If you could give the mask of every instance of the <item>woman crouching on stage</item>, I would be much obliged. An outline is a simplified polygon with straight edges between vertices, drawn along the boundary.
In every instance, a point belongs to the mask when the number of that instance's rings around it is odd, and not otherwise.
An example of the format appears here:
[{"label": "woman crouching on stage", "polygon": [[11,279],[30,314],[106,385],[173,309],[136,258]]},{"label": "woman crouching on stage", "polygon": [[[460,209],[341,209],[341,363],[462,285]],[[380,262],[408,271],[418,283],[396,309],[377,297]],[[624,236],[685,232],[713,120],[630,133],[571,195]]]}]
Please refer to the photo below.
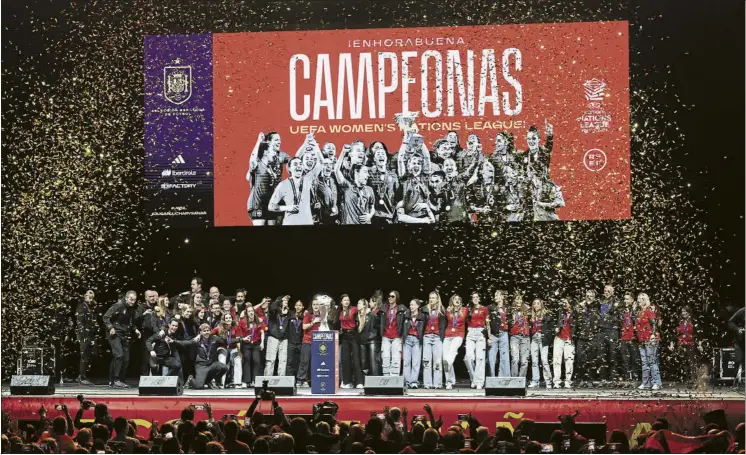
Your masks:
[{"label": "woman crouching on stage", "polygon": [[530,334],[531,334],[530,347],[531,352],[532,378],[529,387],[538,387],[540,382],[540,377],[539,362],[543,367],[543,372],[545,384],[547,389],[552,389],[552,377],[549,359],[549,347],[554,338],[553,320],[546,309],[543,301],[539,298],[535,298],[532,303]]},{"label": "woman crouching on stage", "polygon": [[462,300],[460,296],[454,294],[449,301],[447,312],[447,320],[445,337],[443,343],[443,365],[446,376],[446,389],[450,391],[455,383],[455,372],[453,364],[458,353],[458,349],[462,345],[465,333],[466,321],[468,313],[462,306]]},{"label": "woman crouching on stage", "polygon": [[357,307],[358,327],[361,342],[360,347],[361,361],[366,374],[372,376],[377,376],[381,375],[381,370],[380,351],[382,332],[382,314],[378,306],[379,302],[376,298],[369,301],[364,299],[359,299]]},{"label": "woman crouching on stage", "polygon": [[238,323],[241,330],[242,384],[247,387],[253,387],[256,376],[261,375],[261,358],[260,353],[262,349],[265,335],[265,325],[259,320],[253,307],[247,306],[245,313],[245,317]]},{"label": "woman crouching on stage", "polygon": [[635,328],[637,333],[642,366],[642,383],[637,389],[646,389],[659,390],[662,384],[658,361],[659,334],[658,329],[658,317],[656,309],[650,303],[649,296],[645,293],[639,293],[638,298],[639,312],[637,316]]},{"label": "woman crouching on stage", "polygon": [[234,320],[230,312],[227,312],[222,315],[220,324],[216,328],[211,331],[211,334],[220,336],[226,340],[226,347],[218,349],[218,360],[229,367],[224,378],[225,388],[234,388],[241,384],[241,359],[238,358],[239,352],[239,344],[243,330]]},{"label": "woman crouching on stage", "polygon": [[419,387],[418,383],[422,356],[422,341],[424,334],[424,328],[425,322],[421,311],[422,301],[417,299],[411,299],[409,309],[405,312],[404,325],[404,370],[403,374],[405,382],[409,388],[417,389]]},{"label": "woman crouching on stage", "polygon": [[341,388],[351,388],[355,387],[361,389],[364,387],[360,358],[360,338],[358,328],[357,307],[351,307],[350,297],[345,294],[341,296],[341,309],[339,313],[341,349],[341,357],[340,362],[342,369],[342,383]]},{"label": "woman crouching on stage", "polygon": [[422,311],[426,317],[425,327],[423,341],[423,381],[425,389],[437,388],[441,388],[443,379],[441,367],[443,360],[443,339],[445,335],[447,320],[440,296],[437,292],[434,291],[429,294],[427,307]]},{"label": "woman crouching on stage", "polygon": [[311,358],[311,347],[312,331],[318,331],[320,326],[321,321],[320,317],[318,295],[312,299],[311,311],[306,311],[303,316],[302,327],[304,332],[301,350],[301,354],[299,368],[296,377],[296,386],[301,387],[310,387],[308,382]]},{"label": "woman crouching on stage", "polygon": [[527,373],[530,347],[530,331],[528,313],[528,308],[524,305],[522,295],[516,291],[510,318],[510,343],[511,377],[526,377]]},{"label": "woman crouching on stage", "polygon": [[489,312],[487,308],[481,305],[480,296],[476,291],[471,294],[472,306],[469,312],[467,324],[466,349],[464,361],[468,370],[471,382],[471,388],[480,389],[484,388],[485,376],[485,369],[486,347],[487,340],[486,336],[489,326]]}]

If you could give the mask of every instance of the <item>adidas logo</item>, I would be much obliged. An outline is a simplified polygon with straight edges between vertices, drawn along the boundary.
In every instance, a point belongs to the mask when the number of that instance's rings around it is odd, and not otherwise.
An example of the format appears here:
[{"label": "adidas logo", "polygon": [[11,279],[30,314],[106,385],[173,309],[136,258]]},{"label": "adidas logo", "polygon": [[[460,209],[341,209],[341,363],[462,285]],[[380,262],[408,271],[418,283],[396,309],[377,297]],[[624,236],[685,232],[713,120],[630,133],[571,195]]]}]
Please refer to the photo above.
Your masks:
[{"label": "adidas logo", "polygon": [[185,162],[185,161],[182,155],[180,154],[170,163],[173,164],[184,164]]}]

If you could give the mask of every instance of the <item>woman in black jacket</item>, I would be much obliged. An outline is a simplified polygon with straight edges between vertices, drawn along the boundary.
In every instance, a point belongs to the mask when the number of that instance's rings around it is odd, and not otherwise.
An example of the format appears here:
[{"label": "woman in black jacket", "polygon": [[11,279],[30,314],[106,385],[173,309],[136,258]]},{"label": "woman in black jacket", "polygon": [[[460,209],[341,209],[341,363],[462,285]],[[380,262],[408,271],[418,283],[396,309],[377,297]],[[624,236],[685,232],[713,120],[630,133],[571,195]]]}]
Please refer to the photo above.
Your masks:
[{"label": "woman in black jacket", "polygon": [[405,311],[403,338],[404,363],[403,374],[405,382],[407,386],[414,389],[418,388],[418,381],[422,356],[422,341],[424,334],[424,328],[425,322],[422,317],[420,309],[422,305],[422,301],[418,299],[411,299],[409,309]]},{"label": "woman in black jacket", "polygon": [[360,334],[360,348],[362,363],[367,369],[366,374],[373,376],[381,376],[381,367],[380,350],[383,326],[382,319],[382,314],[378,307],[378,299],[372,299],[369,301],[361,298],[358,302],[358,330]]},{"label": "woman in black jacket", "polygon": [[341,358],[340,362],[342,370],[342,388],[350,388],[355,387],[360,389],[364,388],[360,357],[360,337],[358,327],[358,307],[352,307],[349,295],[345,294],[340,298],[341,307],[338,311],[338,318],[341,346]]}]

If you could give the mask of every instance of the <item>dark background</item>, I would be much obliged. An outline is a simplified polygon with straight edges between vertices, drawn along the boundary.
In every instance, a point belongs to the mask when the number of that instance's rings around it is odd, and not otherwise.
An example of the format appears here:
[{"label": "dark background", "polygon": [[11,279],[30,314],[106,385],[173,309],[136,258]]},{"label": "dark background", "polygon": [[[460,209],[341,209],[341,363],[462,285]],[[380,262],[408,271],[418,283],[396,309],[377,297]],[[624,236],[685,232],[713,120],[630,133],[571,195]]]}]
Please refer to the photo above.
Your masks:
[{"label": "dark background", "polygon": [[[3,142],[3,222],[24,222],[9,215],[24,193],[25,169],[16,160],[48,152],[42,145],[18,151],[24,131],[29,131],[37,120],[34,99],[41,82],[71,99],[76,96],[64,91],[65,76],[77,72],[92,83],[81,89],[94,95],[120,83],[123,88],[110,102],[116,110],[95,112],[88,120],[110,117],[127,139],[119,142],[116,151],[126,162],[122,178],[129,190],[103,217],[112,222],[98,228],[114,234],[106,240],[105,255],[80,256],[79,262],[90,264],[89,272],[63,279],[47,297],[70,304],[88,286],[97,290],[99,301],[108,304],[129,287],[141,292],[150,287],[169,294],[187,290],[193,274],[231,295],[237,287],[247,287],[253,303],[265,295],[290,294],[305,301],[316,292],[367,298],[375,288],[397,288],[405,298],[425,298],[428,291],[438,288],[444,296],[499,287],[524,290],[532,296],[574,295],[588,285],[600,290],[606,280],[623,289],[646,291],[664,306],[696,305],[704,315],[717,317],[725,301],[744,302],[744,3],[735,1],[685,2],[675,0],[619,2],[510,2],[313,1],[197,2],[116,2],[116,6],[85,2],[49,1],[5,2],[2,6],[3,38],[3,131],[12,133]],[[352,226],[334,227],[175,229],[152,225],[142,212],[145,195],[142,168],[142,38],[148,34],[317,29],[398,27],[588,21],[595,20],[630,20],[632,121],[646,126],[632,133],[632,220],[486,226],[468,226],[463,228],[395,226],[385,229]],[[23,300],[23,272],[16,257],[47,248],[47,244],[27,232],[29,251],[3,241],[3,293],[12,298],[3,302],[3,330],[26,310],[13,312]],[[89,49],[98,49],[103,36],[113,37],[108,50],[121,64],[98,71]],[[112,139],[105,130],[91,135],[94,148]],[[39,277],[33,287],[47,288],[44,280],[51,276],[34,269]],[[29,180],[49,178],[43,168]],[[65,264],[56,272],[65,277]],[[62,58],[80,52],[81,58]],[[49,222],[67,223],[60,217]]]}]

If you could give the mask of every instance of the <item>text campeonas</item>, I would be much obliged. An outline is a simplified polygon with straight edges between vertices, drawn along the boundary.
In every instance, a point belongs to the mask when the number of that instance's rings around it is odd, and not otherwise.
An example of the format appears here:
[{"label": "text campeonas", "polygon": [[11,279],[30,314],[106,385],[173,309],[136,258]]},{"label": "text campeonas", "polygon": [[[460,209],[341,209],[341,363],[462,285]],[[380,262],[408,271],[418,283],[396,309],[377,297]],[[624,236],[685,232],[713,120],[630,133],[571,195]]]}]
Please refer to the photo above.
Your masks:
[{"label": "text campeonas", "polygon": [[[498,92],[497,62],[494,49],[482,49],[481,54],[478,81],[475,80],[475,51],[467,50],[463,63],[461,52],[457,50],[446,50],[445,60],[440,51],[428,50],[420,55],[414,51],[377,53],[376,72],[374,79],[373,53],[360,53],[357,57],[357,73],[353,73],[353,55],[349,53],[340,53],[337,73],[332,75],[330,54],[318,54],[315,63],[315,70],[313,80],[311,75],[312,66],[310,58],[304,54],[294,54],[289,61],[290,112],[293,120],[300,121],[325,119],[330,120],[343,119],[346,104],[351,119],[361,119],[365,101],[370,119],[386,118],[386,95],[401,91],[401,112],[420,111],[427,118],[456,115],[457,102],[462,117],[483,116],[487,105],[492,105],[492,115],[500,115],[500,106],[506,115],[518,115],[522,110],[522,85],[513,75],[522,70],[522,54],[518,48],[508,48],[503,51],[500,63],[502,77],[509,91]],[[414,101],[410,109],[410,85],[417,83],[416,73],[411,67],[413,59],[419,59],[420,101]],[[309,89],[299,94],[299,87],[304,79],[313,81],[313,95],[310,94],[310,84],[302,85]],[[336,75],[336,90],[332,83]],[[445,113],[443,107],[445,87]]]}]

